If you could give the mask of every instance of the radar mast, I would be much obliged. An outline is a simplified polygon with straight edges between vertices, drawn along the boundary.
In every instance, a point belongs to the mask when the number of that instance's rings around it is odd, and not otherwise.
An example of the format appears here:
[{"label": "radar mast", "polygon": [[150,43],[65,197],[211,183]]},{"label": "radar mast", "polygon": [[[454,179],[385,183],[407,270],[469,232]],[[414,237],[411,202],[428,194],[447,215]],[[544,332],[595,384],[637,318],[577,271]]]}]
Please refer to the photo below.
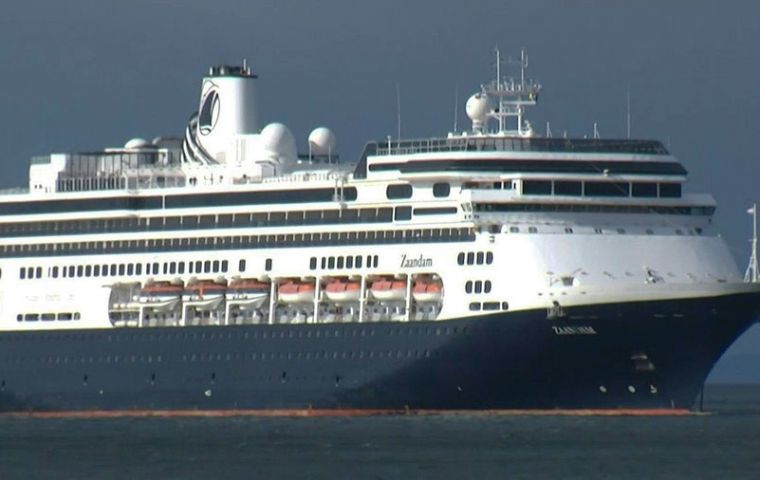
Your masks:
[{"label": "radar mast", "polygon": [[[496,100],[496,106],[488,112],[487,117],[498,121],[498,135],[532,136],[532,130],[528,122],[524,121],[525,107],[536,105],[539,94],[542,88],[540,84],[526,78],[526,72],[528,65],[528,56],[523,48],[519,61],[507,60],[507,63],[520,65],[520,80],[513,78],[505,78],[501,76],[501,68],[502,60],[498,46],[495,50],[496,58],[496,78],[488,84],[481,85],[481,92],[491,98]],[[516,118],[516,129],[509,129],[509,117]]]}]

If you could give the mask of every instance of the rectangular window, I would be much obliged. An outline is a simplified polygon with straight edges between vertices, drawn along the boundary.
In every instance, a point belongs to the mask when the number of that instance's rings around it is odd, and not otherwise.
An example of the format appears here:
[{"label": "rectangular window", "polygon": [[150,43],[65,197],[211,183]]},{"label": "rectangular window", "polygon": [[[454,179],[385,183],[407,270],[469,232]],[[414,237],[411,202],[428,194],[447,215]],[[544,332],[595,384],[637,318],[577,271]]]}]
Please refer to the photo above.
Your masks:
[{"label": "rectangular window", "polygon": [[185,272],[185,263],[184,261],[182,262],[178,262],[178,273],[180,274],[184,274]]},{"label": "rectangular window", "polygon": [[52,269],[52,276],[53,278],[57,278],[59,273],[59,268],[58,266],[54,266]]},{"label": "rectangular window", "polygon": [[212,264],[212,267],[213,273],[219,273],[220,269],[220,263],[218,260],[214,260]]},{"label": "rectangular window", "polygon": [[206,273],[210,273],[211,271],[211,261],[209,260],[207,260],[203,262],[203,272]]},{"label": "rectangular window", "polygon": [[309,268],[314,271],[317,267],[317,258],[315,257],[311,257],[310,260]]},{"label": "rectangular window", "polygon": [[412,216],[412,208],[409,206],[404,206],[400,207],[395,207],[395,215],[394,219],[397,221],[406,220],[410,220]]},{"label": "rectangular window", "polygon": [[[221,272],[223,273],[227,273],[229,268],[228,266],[228,262],[227,260],[223,260],[221,263]],[[184,272],[179,272],[182,273]]]},{"label": "rectangular window", "polygon": [[554,181],[554,195],[573,196],[582,196],[582,183],[574,181]]},{"label": "rectangular window", "polygon": [[632,183],[632,197],[657,197],[657,183]]},{"label": "rectangular window", "polygon": [[353,268],[354,258],[353,256],[350,256],[346,257],[346,268]]},{"label": "rectangular window", "polygon": [[681,184],[675,183],[660,183],[659,186],[659,196],[665,198],[681,198]]},{"label": "rectangular window", "polygon": [[356,268],[360,268],[362,267],[362,263],[363,257],[360,255],[359,255],[355,257],[355,264]]},{"label": "rectangular window", "polygon": [[170,262],[169,265],[169,273],[172,274],[176,274],[176,262]]},{"label": "rectangular window", "polygon": [[530,180],[523,180],[523,194],[528,195],[551,195],[552,191],[552,181]]},{"label": "rectangular window", "polygon": [[629,196],[630,183],[625,182],[585,182],[585,196],[596,197],[625,197]]},{"label": "rectangular window", "polygon": [[265,262],[265,270],[267,271],[271,271],[272,267],[272,260],[271,258],[267,258]]},{"label": "rectangular window", "polygon": [[484,302],[482,306],[483,310],[490,311],[499,310],[500,308],[500,303],[498,302]]},{"label": "rectangular window", "polygon": [[119,264],[118,268],[118,272],[120,276],[126,275],[125,274],[125,264]]},{"label": "rectangular window", "polygon": [[87,277],[91,277],[92,275],[92,267],[91,265],[87,265],[85,268],[85,276]]},{"label": "rectangular window", "polygon": [[343,258],[342,256],[337,258],[337,268],[340,269],[344,268],[344,256]]},{"label": "rectangular window", "polygon": [[76,268],[76,277],[82,277],[84,272],[84,269],[82,265],[78,265]]},{"label": "rectangular window", "polygon": [[136,275],[141,275],[142,273],[142,264],[138,263],[137,265],[136,263]]},{"label": "rectangular window", "polygon": [[388,199],[406,199],[412,197],[412,186],[407,184],[396,184],[394,185],[388,185],[386,189],[386,195]]},{"label": "rectangular window", "polygon": [[332,257],[332,256],[328,258],[328,268],[330,269],[334,269],[335,267],[335,257]]}]

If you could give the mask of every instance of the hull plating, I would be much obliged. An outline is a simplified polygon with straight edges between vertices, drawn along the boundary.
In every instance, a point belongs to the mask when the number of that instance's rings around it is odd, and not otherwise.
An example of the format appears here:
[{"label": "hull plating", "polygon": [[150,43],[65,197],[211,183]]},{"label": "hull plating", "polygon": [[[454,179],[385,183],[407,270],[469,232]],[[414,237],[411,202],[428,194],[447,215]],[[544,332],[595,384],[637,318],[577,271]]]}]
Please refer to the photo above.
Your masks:
[{"label": "hull plating", "polygon": [[329,409],[461,409],[690,408],[706,376],[728,346],[754,321],[760,302],[759,294],[739,294],[710,298],[574,307],[559,315],[547,315],[547,311],[502,312],[486,316],[434,322],[394,322],[308,325],[266,325],[96,330],[69,332],[21,332],[0,334],[0,407],[3,411],[138,410]]}]

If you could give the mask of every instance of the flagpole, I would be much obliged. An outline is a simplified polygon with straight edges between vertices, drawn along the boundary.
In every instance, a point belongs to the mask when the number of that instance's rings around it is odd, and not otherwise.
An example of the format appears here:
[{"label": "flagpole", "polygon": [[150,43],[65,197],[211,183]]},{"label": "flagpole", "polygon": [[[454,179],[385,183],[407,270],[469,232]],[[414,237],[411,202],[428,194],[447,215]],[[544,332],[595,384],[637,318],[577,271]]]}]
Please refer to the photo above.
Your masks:
[{"label": "flagpole", "polygon": [[747,213],[751,213],[753,217],[753,231],[752,244],[751,257],[746,271],[744,280],[747,282],[758,283],[758,270],[757,247],[757,206],[755,202],[750,210],[749,208]]},{"label": "flagpole", "polygon": [[753,230],[752,249],[753,269],[752,282],[757,284],[758,280],[758,271],[757,248],[757,212],[756,203],[753,203],[752,211],[753,213]]}]

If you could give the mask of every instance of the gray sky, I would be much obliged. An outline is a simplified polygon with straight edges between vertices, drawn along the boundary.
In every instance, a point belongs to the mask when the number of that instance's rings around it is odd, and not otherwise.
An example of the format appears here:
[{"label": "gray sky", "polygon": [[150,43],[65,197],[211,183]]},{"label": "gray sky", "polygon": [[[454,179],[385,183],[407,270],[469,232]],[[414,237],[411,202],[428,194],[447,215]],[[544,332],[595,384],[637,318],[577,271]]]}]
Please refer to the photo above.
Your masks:
[{"label": "gray sky", "polygon": [[[760,114],[759,75],[760,4],[754,0],[738,1],[572,1],[334,0],[308,1],[214,0],[5,0],[0,17],[0,104],[7,113],[0,120],[4,145],[2,187],[26,185],[29,156],[57,151],[81,151],[121,145],[133,136],[181,135],[188,118],[197,108],[200,80],[209,65],[248,59],[260,76],[261,120],[282,121],[292,129],[303,149],[310,129],[323,124],[335,130],[342,159],[355,159],[365,141],[396,133],[396,84],[401,87],[403,137],[443,135],[453,128],[455,95],[458,88],[460,107],[479,84],[492,78],[493,47],[498,44],[504,54],[517,55],[524,46],[530,55],[530,75],[545,85],[540,104],[528,115],[539,132],[549,120],[554,134],[591,135],[595,121],[603,137],[624,137],[626,128],[626,91],[631,89],[632,136],[661,139],[691,172],[687,192],[712,192],[720,203],[716,219],[742,269],[747,262],[750,225],[746,208],[760,198],[760,152],[756,143]],[[760,327],[755,327],[736,344],[718,370],[718,379],[760,379]],[[460,128],[465,125],[463,111],[459,112]]]}]

